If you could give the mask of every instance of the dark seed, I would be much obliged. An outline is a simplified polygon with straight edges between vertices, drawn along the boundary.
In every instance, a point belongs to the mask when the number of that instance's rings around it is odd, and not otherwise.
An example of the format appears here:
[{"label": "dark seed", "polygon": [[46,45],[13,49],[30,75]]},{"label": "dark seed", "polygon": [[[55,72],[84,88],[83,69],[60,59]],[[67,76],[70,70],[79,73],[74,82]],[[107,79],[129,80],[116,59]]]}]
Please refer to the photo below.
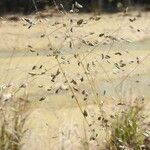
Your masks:
[{"label": "dark seed", "polygon": [[85,90],[83,90],[82,92],[83,96],[85,94]]},{"label": "dark seed", "polygon": [[106,94],[106,91],[104,89],[103,96],[107,95]]},{"label": "dark seed", "polygon": [[35,50],[30,50],[31,52],[35,52]]},{"label": "dark seed", "polygon": [[42,65],[38,68],[41,69],[42,69],[43,65]]},{"label": "dark seed", "polygon": [[104,33],[100,33],[102,34],[99,34],[99,38],[100,37],[104,36]]},{"label": "dark seed", "polygon": [[104,58],[104,54],[102,54],[102,61]]},{"label": "dark seed", "polygon": [[57,95],[59,91],[59,90],[58,88],[55,92]]},{"label": "dark seed", "polygon": [[34,66],[33,65],[32,70],[35,70],[36,68],[36,66]]},{"label": "dark seed", "polygon": [[137,60],[137,64],[141,63],[140,62],[138,57],[136,58]]},{"label": "dark seed", "polygon": [[45,37],[45,34],[43,34],[40,36],[41,38]]},{"label": "dark seed", "polygon": [[38,100],[41,101],[42,101],[46,99],[47,98],[43,97]]},{"label": "dark seed", "polygon": [[78,89],[74,87],[73,88],[74,90],[78,92]]},{"label": "dark seed", "polygon": [[115,55],[117,55],[121,56],[122,54],[120,52],[116,52]]},{"label": "dark seed", "polygon": [[107,56],[106,54],[105,59],[107,59],[111,58],[108,54]]},{"label": "dark seed", "polygon": [[82,83],[84,79],[83,80],[83,76],[80,80],[81,80]]},{"label": "dark seed", "polygon": [[101,117],[98,117],[98,120],[101,120]]},{"label": "dark seed", "polygon": [[86,101],[87,99],[87,97],[86,97],[82,100]]},{"label": "dark seed", "polygon": [[84,117],[87,117],[88,115],[87,111],[85,109],[83,113]]},{"label": "dark seed", "polygon": [[77,25],[81,25],[83,23],[83,19],[81,19],[77,21]]},{"label": "dark seed", "polygon": [[75,85],[78,83],[76,81],[72,79],[73,80],[69,83],[73,83]]}]

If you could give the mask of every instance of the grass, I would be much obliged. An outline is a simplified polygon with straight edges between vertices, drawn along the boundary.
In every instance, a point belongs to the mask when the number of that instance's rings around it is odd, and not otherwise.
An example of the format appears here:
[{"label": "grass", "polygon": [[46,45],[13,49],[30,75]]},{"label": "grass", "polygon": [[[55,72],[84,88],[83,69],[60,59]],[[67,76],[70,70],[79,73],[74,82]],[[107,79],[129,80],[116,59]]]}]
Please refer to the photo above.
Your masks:
[{"label": "grass", "polygon": [[8,101],[6,101],[3,105],[1,102],[0,119],[0,150],[20,150],[22,146],[22,138],[24,134],[26,131],[24,128],[25,121],[27,116],[24,114],[27,107],[28,102],[22,99],[12,98],[10,102]]},{"label": "grass", "polygon": [[123,149],[132,150],[140,150],[145,147],[144,143],[144,139],[143,132],[144,134],[143,126],[142,122],[143,122],[142,112],[143,108],[143,104],[135,102],[133,106],[128,106],[128,108],[119,115],[117,115],[112,125],[111,135],[109,143],[109,146],[108,146],[110,150],[125,150]]},{"label": "grass", "polygon": [[[143,134],[142,124],[141,123],[143,120],[142,116],[141,116],[143,108],[143,104],[139,103],[134,103],[134,105],[130,106],[118,115],[112,124],[110,140],[109,141],[107,150],[120,150],[124,149],[141,150],[141,149],[145,143],[145,140]],[[22,138],[26,131],[24,128],[26,117],[25,113],[27,106],[27,100],[20,99],[13,97],[10,101],[6,101],[3,106],[1,103],[0,118],[0,122],[1,120],[0,127],[0,150],[20,150],[22,147],[23,141],[22,143]],[[53,55],[56,59],[58,69],[56,74],[51,74],[51,76],[54,80],[58,75],[61,75],[61,78],[64,78],[72,97],[76,102],[78,107],[89,130],[90,134],[95,133],[96,135],[90,139],[95,140],[97,145],[100,147],[100,141],[97,136],[98,135],[95,130],[93,126],[91,126],[90,121],[90,112],[88,112],[86,108],[89,102],[86,102],[88,96],[85,96],[85,91],[88,89],[82,90],[79,94],[80,88],[78,89],[77,83],[74,78],[70,82],[70,77],[65,73],[69,70],[66,71],[61,59],[62,54],[58,51],[53,50]],[[101,101],[97,88],[89,68],[91,67],[93,69],[92,63],[87,60],[86,61],[86,57],[92,53],[94,49],[93,47],[88,54],[82,58],[82,55],[78,54],[75,54],[74,57],[79,66],[83,72],[81,82],[83,82],[83,75],[90,88],[89,88],[95,100],[94,103],[99,109],[100,115],[98,118],[103,126],[107,129],[107,124],[108,120],[105,119],[105,111],[103,114],[103,101]],[[86,134],[87,131],[83,131],[85,132],[85,138],[82,142],[84,149],[90,149],[89,146],[89,138]],[[71,44],[70,49],[72,46],[75,51],[76,49],[73,39],[73,34],[69,33]],[[86,99],[83,99],[86,106],[84,109],[80,103],[80,96],[86,98]],[[74,27],[71,22],[66,29],[69,28],[69,31],[73,32],[72,29]],[[103,69],[104,73],[108,76],[106,71]],[[43,97],[38,101],[44,101]],[[59,89],[54,93],[57,94]]]}]

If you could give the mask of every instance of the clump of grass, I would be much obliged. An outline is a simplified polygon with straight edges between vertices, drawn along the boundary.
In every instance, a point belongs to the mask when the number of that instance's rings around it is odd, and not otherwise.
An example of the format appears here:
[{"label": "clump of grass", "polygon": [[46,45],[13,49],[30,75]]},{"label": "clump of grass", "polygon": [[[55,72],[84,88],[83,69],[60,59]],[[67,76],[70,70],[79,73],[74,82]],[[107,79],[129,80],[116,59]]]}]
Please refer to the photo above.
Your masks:
[{"label": "clump of grass", "polygon": [[143,126],[142,122],[143,122],[142,112],[143,108],[143,104],[137,102],[132,106],[128,106],[128,108],[124,110],[126,111],[121,112],[121,115],[117,115],[116,119],[115,120],[112,125],[111,135],[110,137],[109,146],[108,146],[110,150],[140,150],[145,148],[144,142],[144,138],[143,134],[144,130],[143,131]]},{"label": "clump of grass", "polygon": [[25,111],[27,107],[28,102],[25,100],[24,99],[12,98],[11,101],[7,101],[3,103],[1,103],[0,112],[0,150],[20,150],[22,146],[22,138],[24,134],[26,131],[24,128],[24,126],[27,115],[25,115]]}]

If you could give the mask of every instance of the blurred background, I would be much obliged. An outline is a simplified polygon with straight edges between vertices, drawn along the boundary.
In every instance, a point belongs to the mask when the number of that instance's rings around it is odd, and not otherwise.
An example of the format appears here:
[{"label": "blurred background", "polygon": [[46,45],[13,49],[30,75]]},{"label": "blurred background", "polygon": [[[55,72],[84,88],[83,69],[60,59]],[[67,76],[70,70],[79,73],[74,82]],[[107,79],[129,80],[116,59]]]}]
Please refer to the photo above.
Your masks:
[{"label": "blurred background", "polygon": [[[54,4],[57,4],[59,7],[62,3],[65,9],[66,10],[70,10],[72,6],[72,4],[76,2],[75,0],[0,0],[0,14],[13,13],[22,13],[29,14],[35,11],[35,7],[34,4],[36,4],[37,8],[40,10],[48,9],[52,9],[54,6]],[[142,10],[146,11],[150,10],[150,0],[78,0],[76,1],[84,7],[79,11],[82,12],[115,12],[122,11],[124,8],[129,7],[134,8],[132,9],[142,8]]]}]

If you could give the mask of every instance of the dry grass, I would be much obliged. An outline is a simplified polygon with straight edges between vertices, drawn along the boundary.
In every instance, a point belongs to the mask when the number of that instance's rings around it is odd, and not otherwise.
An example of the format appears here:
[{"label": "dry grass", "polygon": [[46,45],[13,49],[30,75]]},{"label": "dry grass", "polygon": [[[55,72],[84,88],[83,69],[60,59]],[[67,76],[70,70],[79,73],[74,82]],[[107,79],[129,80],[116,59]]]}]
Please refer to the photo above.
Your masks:
[{"label": "dry grass", "polygon": [[0,104],[0,149],[3,150],[20,150],[22,146],[22,138],[26,131],[24,128],[25,123],[27,115],[26,112],[28,103],[29,102],[25,100],[20,98],[20,99],[13,96],[14,97],[9,97],[8,99],[4,99],[4,93],[1,93],[0,102],[1,106]]},{"label": "dry grass", "polygon": [[[52,94],[59,94],[59,92],[67,91],[75,101],[82,115],[85,122],[88,127],[90,135],[94,134],[96,136],[87,136],[85,130],[85,138],[83,141],[83,145],[84,149],[89,149],[89,140],[97,141],[95,142],[100,150],[100,142],[98,138],[98,134],[90,123],[90,112],[86,109],[89,102],[96,105],[95,106],[99,111],[99,116],[93,121],[99,121],[102,127],[107,133],[108,127],[107,112],[104,111],[103,106],[103,102],[99,95],[100,94],[94,81],[95,81],[91,70],[97,71],[101,67],[109,81],[109,76],[103,67],[100,63],[104,62],[115,65],[115,66],[120,72],[127,66],[123,62],[123,60],[120,60],[119,63],[112,61],[109,52],[104,55],[102,52],[102,58],[97,61],[89,61],[87,57],[93,54],[94,50],[97,45],[93,45],[93,43],[89,43],[84,40],[84,44],[94,47],[90,51],[86,53],[86,56],[82,55],[79,53],[73,54],[71,58],[74,59],[74,67],[80,68],[80,76],[81,74],[80,83],[76,80],[75,75],[69,76],[69,71],[65,68],[70,64],[69,60],[65,57],[61,51],[62,46],[58,51],[54,47],[50,47],[51,52],[49,56],[54,57],[57,64],[55,68],[57,72],[52,72],[51,69],[45,69],[45,71],[38,74],[30,72],[28,73],[31,77],[31,78],[40,76],[50,74],[49,79],[51,79],[52,85],[57,83],[57,77],[64,79],[64,85],[60,87],[52,89],[50,88],[46,90],[52,92]],[[1,119],[0,128],[0,150],[20,150],[22,146],[22,138],[26,131],[24,128],[27,116],[26,113],[28,103],[25,99],[18,98],[11,94],[8,98],[4,98],[5,91],[1,91],[0,104],[0,121]],[[129,149],[138,150],[142,148],[145,143],[143,132],[142,123],[143,119],[141,115],[143,110],[143,103],[135,103],[133,105],[121,110],[121,114],[118,114],[114,121],[112,125],[111,131],[111,135],[108,146],[108,149],[113,150]],[[70,39],[69,43],[70,49],[77,50],[75,45],[74,38],[74,28],[83,25],[83,19],[77,20],[74,24],[72,18],[67,18],[70,20],[70,24],[62,26],[67,29],[65,37]],[[112,47],[116,37],[110,36],[112,35],[106,36],[102,34],[105,38],[101,41],[104,42],[109,37]],[[139,61],[138,61],[135,68],[123,79],[123,81],[127,79],[132,72],[139,66]],[[80,85],[79,87],[78,84],[88,84],[88,89],[80,89]],[[95,101],[91,102],[87,101],[90,99],[88,93],[85,91],[90,91],[90,93],[94,98]],[[46,100],[46,94],[39,99],[40,102]],[[36,70],[37,66],[33,66],[32,71]],[[104,90],[103,97],[107,93]],[[64,64],[65,60],[69,64]],[[72,72],[72,74],[76,74],[78,72]],[[49,42],[49,36],[46,36]],[[81,97],[83,101],[81,105]],[[41,64],[40,70],[43,66]],[[29,50],[34,53],[35,51]],[[82,106],[83,102],[85,107]],[[122,55],[119,51],[119,55]],[[93,68],[97,65],[97,68]],[[41,85],[40,88],[44,88]],[[117,31],[119,31],[119,27]],[[79,39],[81,38],[75,37]]]}]

